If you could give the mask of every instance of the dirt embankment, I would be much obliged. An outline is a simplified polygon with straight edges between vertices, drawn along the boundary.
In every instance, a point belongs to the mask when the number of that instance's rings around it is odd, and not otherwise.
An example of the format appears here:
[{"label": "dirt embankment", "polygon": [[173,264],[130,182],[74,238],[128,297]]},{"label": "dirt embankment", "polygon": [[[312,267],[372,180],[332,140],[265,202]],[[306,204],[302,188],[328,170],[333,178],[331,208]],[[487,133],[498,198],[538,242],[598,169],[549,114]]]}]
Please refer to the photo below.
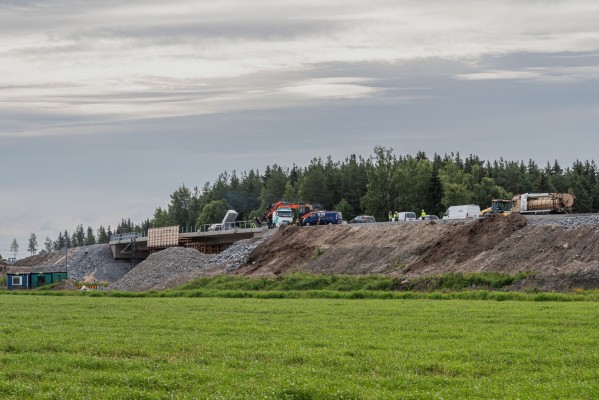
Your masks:
[{"label": "dirt embankment", "polygon": [[447,224],[432,222],[363,225],[359,226],[346,225],[300,228],[293,226],[282,229],[251,253],[247,264],[235,272],[246,275],[273,276],[300,271],[315,273],[361,274],[382,274],[410,278],[452,272],[475,272],[492,271],[513,274],[523,271],[535,272],[537,276],[526,279],[525,285],[538,287],[542,290],[599,287],[599,233],[596,225],[588,225],[573,229],[552,225],[529,227],[525,218],[516,213],[506,217],[500,216],[482,219],[467,223],[461,222]]}]

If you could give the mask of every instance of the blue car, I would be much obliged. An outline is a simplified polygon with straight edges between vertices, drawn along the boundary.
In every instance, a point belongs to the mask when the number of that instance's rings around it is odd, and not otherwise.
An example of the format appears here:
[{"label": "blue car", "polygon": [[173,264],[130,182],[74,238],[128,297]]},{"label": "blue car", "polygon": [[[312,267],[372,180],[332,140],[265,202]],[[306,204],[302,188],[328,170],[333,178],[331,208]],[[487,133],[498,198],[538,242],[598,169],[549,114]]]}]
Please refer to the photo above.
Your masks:
[{"label": "blue car", "polygon": [[301,222],[301,226],[319,225],[342,224],[342,213],[335,211],[317,211],[311,213],[308,217],[304,218]]}]

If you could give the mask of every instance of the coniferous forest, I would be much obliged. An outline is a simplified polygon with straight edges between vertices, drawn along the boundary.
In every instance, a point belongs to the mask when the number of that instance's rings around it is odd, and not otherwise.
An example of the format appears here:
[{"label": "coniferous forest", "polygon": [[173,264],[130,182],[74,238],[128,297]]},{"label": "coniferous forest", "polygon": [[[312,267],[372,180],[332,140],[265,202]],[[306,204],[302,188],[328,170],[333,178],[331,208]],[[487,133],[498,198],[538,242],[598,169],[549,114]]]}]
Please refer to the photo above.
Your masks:
[{"label": "coniferous forest", "polygon": [[396,155],[391,148],[377,146],[368,158],[352,155],[343,160],[315,158],[306,167],[294,166],[268,165],[263,172],[257,170],[222,172],[213,183],[207,182],[200,188],[183,185],[170,195],[170,202],[166,208],[157,207],[151,218],[139,223],[123,218],[115,229],[99,227],[95,234],[91,228],[76,227],[72,236],[65,230],[54,240],[46,238],[44,251],[58,250],[66,245],[75,246],[108,242],[110,234],[137,231],[145,233],[148,228],[176,225],[189,232],[205,224],[220,222],[228,209],[234,209],[239,213],[238,220],[247,220],[263,214],[266,207],[279,200],[313,204],[327,210],[341,211],[346,221],[360,214],[374,215],[378,221],[385,221],[389,210],[418,212],[423,209],[429,214],[441,215],[450,205],[477,204],[482,208],[490,206],[492,198],[509,198],[518,193],[569,192],[576,196],[576,213],[599,212],[599,195],[598,168],[594,161],[575,161],[572,166],[563,167],[555,160],[543,166],[537,165],[534,161],[482,160],[474,154],[464,157],[458,153],[426,155],[423,151],[413,155]]}]

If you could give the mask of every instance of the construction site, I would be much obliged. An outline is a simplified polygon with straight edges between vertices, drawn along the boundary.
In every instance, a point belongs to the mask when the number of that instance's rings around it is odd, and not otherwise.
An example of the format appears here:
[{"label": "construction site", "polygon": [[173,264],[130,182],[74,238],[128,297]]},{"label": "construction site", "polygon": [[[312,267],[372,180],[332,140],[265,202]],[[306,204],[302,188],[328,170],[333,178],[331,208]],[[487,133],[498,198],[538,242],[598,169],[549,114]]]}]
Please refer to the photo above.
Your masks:
[{"label": "construction site", "polygon": [[108,289],[135,291],[172,288],[201,276],[235,274],[253,277],[274,277],[300,272],[315,274],[364,275],[369,274],[400,277],[407,282],[420,277],[450,273],[498,272],[507,274],[530,273],[529,277],[503,289],[517,290],[567,291],[599,288],[599,215],[524,215],[513,213],[507,216],[497,215],[469,220],[390,222],[312,226],[284,225],[278,228],[247,228],[254,233],[250,237],[233,241],[217,254],[203,254],[197,246],[186,246],[186,239],[174,241],[141,260],[114,257],[110,245],[103,244],[77,248],[25,258],[8,268],[24,272],[41,266],[57,270],[68,269],[68,279],[91,285],[101,283]]}]

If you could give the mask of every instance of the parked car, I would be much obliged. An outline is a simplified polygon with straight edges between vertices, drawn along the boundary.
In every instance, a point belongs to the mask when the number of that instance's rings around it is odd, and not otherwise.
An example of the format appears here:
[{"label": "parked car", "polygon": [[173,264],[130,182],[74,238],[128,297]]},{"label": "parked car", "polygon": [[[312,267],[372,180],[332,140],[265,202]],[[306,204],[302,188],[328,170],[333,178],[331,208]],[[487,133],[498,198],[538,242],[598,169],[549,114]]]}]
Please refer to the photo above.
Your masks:
[{"label": "parked car", "polygon": [[415,213],[413,212],[400,212],[398,215],[397,221],[415,221],[417,218]]},{"label": "parked car", "polygon": [[369,223],[376,222],[375,218],[373,216],[365,215],[359,215],[348,222],[351,223]]},{"label": "parked car", "polygon": [[427,215],[423,217],[420,218],[423,220],[439,220],[438,216],[434,215]]},{"label": "parked car", "polygon": [[335,211],[316,211],[311,213],[301,221],[301,226],[319,225],[342,224],[342,213]]},{"label": "parked car", "polygon": [[211,224],[208,229],[208,231],[218,231],[222,230],[223,227],[221,223],[214,223],[216,224]]}]

